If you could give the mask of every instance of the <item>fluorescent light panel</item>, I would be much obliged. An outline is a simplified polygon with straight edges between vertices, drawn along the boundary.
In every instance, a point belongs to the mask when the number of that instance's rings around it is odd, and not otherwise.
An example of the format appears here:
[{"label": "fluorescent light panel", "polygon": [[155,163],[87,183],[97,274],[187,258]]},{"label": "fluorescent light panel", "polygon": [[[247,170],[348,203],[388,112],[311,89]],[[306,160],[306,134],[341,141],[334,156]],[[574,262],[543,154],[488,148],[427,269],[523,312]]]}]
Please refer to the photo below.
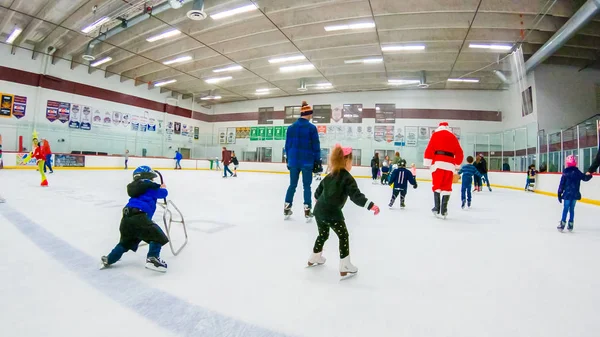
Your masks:
[{"label": "fluorescent light panel", "polygon": [[230,80],[233,78],[230,76],[225,76],[227,77],[222,77],[208,78],[204,80],[207,83],[212,84],[217,83],[223,81]]},{"label": "fluorescent light panel", "polygon": [[201,100],[217,100],[223,98],[220,96],[204,96],[206,97],[201,97]]},{"label": "fluorescent light panel", "polygon": [[295,61],[304,60],[307,58],[303,55],[294,55],[296,56],[292,56],[277,58],[271,59],[270,58],[269,63],[274,64],[288,62]]},{"label": "fluorescent light panel", "polygon": [[173,79],[174,80],[170,80],[159,82],[154,83],[155,88],[156,87],[159,87],[170,84],[177,82],[177,80]]},{"label": "fluorescent light panel", "polygon": [[255,95],[267,95],[271,93],[268,91],[264,92],[256,92]]},{"label": "fluorescent light panel", "polygon": [[242,66],[238,65],[231,65],[233,66],[223,67],[225,68],[214,69],[213,72],[217,73],[222,72],[233,71],[242,70],[243,68]]},{"label": "fluorescent light panel", "polygon": [[280,72],[285,72],[283,73],[299,71],[308,70],[314,69],[314,65],[310,64],[304,64],[300,65],[288,66],[280,67]]},{"label": "fluorescent light panel", "polygon": [[345,60],[344,63],[347,64],[360,64],[358,63],[367,64],[372,64],[381,63],[383,62],[383,58],[365,58],[365,59]]},{"label": "fluorescent light panel", "polygon": [[426,48],[425,45],[399,45],[395,46],[386,46],[382,47],[382,51],[408,51],[423,50]]},{"label": "fluorescent light panel", "polygon": [[105,23],[106,23],[111,20],[110,19],[109,17],[103,17],[101,18],[90,25],[83,28],[81,31],[86,34],[91,32]]},{"label": "fluorescent light panel", "polygon": [[7,44],[12,44],[19,35],[21,34],[22,30],[23,29],[16,27],[13,31],[8,37],[6,41]]},{"label": "fluorescent light panel", "polygon": [[450,82],[467,83],[479,83],[480,80],[478,79],[460,78],[450,78],[446,81]]},{"label": "fluorescent light panel", "polygon": [[164,65],[170,65],[172,64],[184,62],[192,60],[192,57],[190,56],[183,56],[174,59],[163,62]]},{"label": "fluorescent light panel", "polygon": [[489,44],[481,44],[471,43],[468,48],[478,49],[482,49],[499,50],[508,51],[512,49],[512,45]]},{"label": "fluorescent light panel", "polygon": [[90,64],[91,67],[96,67],[105,63],[112,61],[112,58],[110,57],[106,57],[102,59],[97,61]]},{"label": "fluorescent light panel", "polygon": [[217,20],[232,16],[243,13],[252,11],[257,9],[257,8],[254,4],[250,4],[252,5],[249,5],[230,10],[221,12],[211,15],[211,19]]},{"label": "fluorescent light panel", "polygon": [[318,83],[320,84],[316,84],[316,88],[319,89],[329,89],[333,87],[331,83]]},{"label": "fluorescent light panel", "polygon": [[389,79],[388,82],[388,84],[393,85],[405,85],[416,84],[420,84],[420,80],[415,80],[397,79]]},{"label": "fluorescent light panel", "polygon": [[268,92],[270,91],[270,88],[260,88],[262,89],[257,89],[256,91],[257,93]]},{"label": "fluorescent light panel", "polygon": [[153,42],[167,38],[175,36],[180,34],[182,33],[178,30],[176,29],[173,29],[151,37],[146,39],[147,42]]},{"label": "fluorescent light panel", "polygon": [[327,31],[351,30],[362,29],[375,28],[375,23],[373,22],[363,22],[365,23],[360,23],[348,24],[336,25],[326,26],[323,28]]}]

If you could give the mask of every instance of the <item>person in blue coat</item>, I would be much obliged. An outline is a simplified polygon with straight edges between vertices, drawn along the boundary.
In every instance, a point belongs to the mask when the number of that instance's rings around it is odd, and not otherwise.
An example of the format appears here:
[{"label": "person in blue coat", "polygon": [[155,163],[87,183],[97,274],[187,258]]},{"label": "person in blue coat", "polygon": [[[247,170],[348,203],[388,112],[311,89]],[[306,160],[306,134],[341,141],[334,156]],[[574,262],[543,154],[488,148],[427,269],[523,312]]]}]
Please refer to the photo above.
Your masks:
[{"label": "person in blue coat", "polygon": [[401,197],[401,202],[400,207],[405,209],[405,200],[407,192],[407,187],[409,182],[415,189],[418,187],[415,177],[412,174],[410,170],[406,169],[406,160],[402,159],[399,162],[399,167],[394,170],[391,175],[390,181],[390,185],[392,185],[393,193],[389,205],[390,208],[392,208],[399,193]]},{"label": "person in blue coat", "polygon": [[560,182],[558,192],[558,199],[560,203],[563,203],[563,211],[561,220],[557,229],[562,232],[564,230],[567,216],[569,214],[568,230],[573,232],[574,220],[574,211],[577,200],[581,200],[580,185],[581,181],[589,181],[592,177],[591,175],[587,175],[581,172],[577,167],[577,160],[572,154],[566,158],[566,167],[563,172]]},{"label": "person in blue coat", "polygon": [[159,257],[162,246],[168,243],[169,239],[158,225],[153,222],[152,218],[156,210],[156,204],[158,199],[163,199],[167,197],[168,193],[165,185],[158,184],[152,181],[158,175],[149,166],[140,166],[133,171],[133,182],[127,185],[127,192],[130,198],[129,201],[122,211],[122,217],[119,228],[120,234],[120,238],[119,242],[108,255],[101,257],[102,264],[101,269],[106,268],[120,260],[123,254],[130,250],[136,252],[141,241],[145,241],[149,244],[149,248],[146,261],[146,268],[161,272],[166,272],[167,268],[167,264]]},{"label": "person in blue coat", "polygon": [[320,142],[316,126],[310,122],[313,112],[312,107],[303,100],[301,108],[301,116],[298,120],[288,127],[286,137],[285,152],[287,156],[287,164],[290,174],[290,183],[285,197],[284,212],[284,216],[287,218],[292,215],[292,204],[301,173],[304,192],[304,209],[307,220],[312,218],[312,195],[311,188],[313,168],[316,166],[320,159]]},{"label": "person in blue coat", "polygon": [[181,169],[181,167],[180,162],[182,158],[182,154],[177,150],[175,155],[174,160],[176,160],[176,164],[175,169]]},{"label": "person in blue coat", "polygon": [[458,173],[460,175],[462,175],[461,192],[461,199],[462,203],[461,207],[464,209],[466,204],[470,209],[472,200],[471,187],[472,183],[474,179],[481,179],[482,175],[474,165],[473,166],[474,159],[472,156],[468,156],[466,160],[467,160],[467,164],[462,166]]}]

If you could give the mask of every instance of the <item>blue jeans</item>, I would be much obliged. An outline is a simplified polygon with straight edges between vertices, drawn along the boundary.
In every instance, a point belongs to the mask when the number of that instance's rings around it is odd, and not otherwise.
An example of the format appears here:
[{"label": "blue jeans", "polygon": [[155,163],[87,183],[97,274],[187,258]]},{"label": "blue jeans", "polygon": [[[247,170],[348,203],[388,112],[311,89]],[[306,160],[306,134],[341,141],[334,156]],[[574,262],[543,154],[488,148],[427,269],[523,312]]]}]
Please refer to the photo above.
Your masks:
[{"label": "blue jeans", "polygon": [[490,188],[490,184],[488,176],[488,173],[482,173],[482,176],[485,180],[487,184],[487,187]]},{"label": "blue jeans", "polygon": [[[120,260],[123,254],[129,250],[120,243],[119,242],[107,256],[109,264],[113,264]],[[159,258],[160,253],[162,246],[161,244],[154,242],[149,242],[149,249],[147,254],[147,258],[154,257]],[[137,246],[131,250],[137,251]]]},{"label": "blue jeans", "polygon": [[52,155],[51,154],[47,154],[49,155],[46,155],[46,158],[44,166],[44,172],[48,172],[47,171],[48,168],[50,172],[54,172],[53,171],[51,164],[51,159]]},{"label": "blue jeans", "polygon": [[231,170],[229,169],[228,165],[223,165],[224,171],[224,176],[225,178],[227,176],[227,172],[229,172],[232,177],[233,175],[233,174]]},{"label": "blue jeans", "polygon": [[180,169],[181,169],[180,160],[181,159],[176,159],[176,164],[175,169],[179,168]]},{"label": "blue jeans", "polygon": [[573,222],[574,220],[574,211],[577,200],[563,200],[563,211],[561,220],[562,222],[566,222],[567,215],[569,212],[570,217],[569,218],[569,222]]},{"label": "blue jeans", "polygon": [[461,199],[464,203],[465,200],[469,202],[470,203],[472,199],[471,189],[472,185],[471,186],[471,181],[463,180],[463,182],[461,186]]},{"label": "blue jeans", "polygon": [[285,203],[293,204],[294,197],[299,180],[300,173],[302,173],[302,179],[304,194],[304,204],[312,208],[312,200],[311,191],[312,175],[313,165],[307,165],[309,166],[297,167],[290,167],[290,184],[287,191],[285,199]]}]

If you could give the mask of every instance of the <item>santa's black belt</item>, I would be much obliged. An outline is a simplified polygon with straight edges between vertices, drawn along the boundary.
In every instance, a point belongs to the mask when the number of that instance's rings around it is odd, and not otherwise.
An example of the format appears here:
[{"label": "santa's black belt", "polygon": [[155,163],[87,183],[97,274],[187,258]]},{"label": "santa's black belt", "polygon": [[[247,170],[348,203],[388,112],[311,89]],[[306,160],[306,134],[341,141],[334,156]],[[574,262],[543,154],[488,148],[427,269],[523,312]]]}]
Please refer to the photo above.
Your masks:
[{"label": "santa's black belt", "polygon": [[434,154],[437,155],[442,155],[452,157],[454,157],[454,154],[450,152],[444,151],[435,151]]}]

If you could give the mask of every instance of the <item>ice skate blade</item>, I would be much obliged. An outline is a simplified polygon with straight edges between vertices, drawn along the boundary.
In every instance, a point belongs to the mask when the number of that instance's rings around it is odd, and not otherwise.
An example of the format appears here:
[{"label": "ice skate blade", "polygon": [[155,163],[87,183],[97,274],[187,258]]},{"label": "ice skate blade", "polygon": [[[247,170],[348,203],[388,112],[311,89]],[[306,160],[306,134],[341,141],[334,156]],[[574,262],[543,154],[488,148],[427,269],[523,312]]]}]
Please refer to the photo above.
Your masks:
[{"label": "ice skate blade", "polygon": [[151,263],[147,263],[145,266],[145,268],[150,270],[162,273],[166,273],[167,272],[167,268],[161,267],[156,267],[152,264]]},{"label": "ice skate blade", "polygon": [[313,222],[312,221],[313,217],[307,217],[305,218],[306,222],[307,223]]},{"label": "ice skate blade", "polygon": [[564,230],[565,229],[557,228],[558,231],[562,233]]},{"label": "ice skate blade", "polygon": [[99,270],[101,270],[109,268],[109,266],[108,266],[103,263],[101,263],[99,267]]},{"label": "ice skate blade", "polygon": [[315,263],[307,262],[307,268],[311,268],[324,265],[325,263],[326,262],[320,263]]},{"label": "ice skate blade", "polygon": [[351,278],[357,275],[357,272],[352,273],[350,272],[340,272],[340,280],[346,280]]}]

